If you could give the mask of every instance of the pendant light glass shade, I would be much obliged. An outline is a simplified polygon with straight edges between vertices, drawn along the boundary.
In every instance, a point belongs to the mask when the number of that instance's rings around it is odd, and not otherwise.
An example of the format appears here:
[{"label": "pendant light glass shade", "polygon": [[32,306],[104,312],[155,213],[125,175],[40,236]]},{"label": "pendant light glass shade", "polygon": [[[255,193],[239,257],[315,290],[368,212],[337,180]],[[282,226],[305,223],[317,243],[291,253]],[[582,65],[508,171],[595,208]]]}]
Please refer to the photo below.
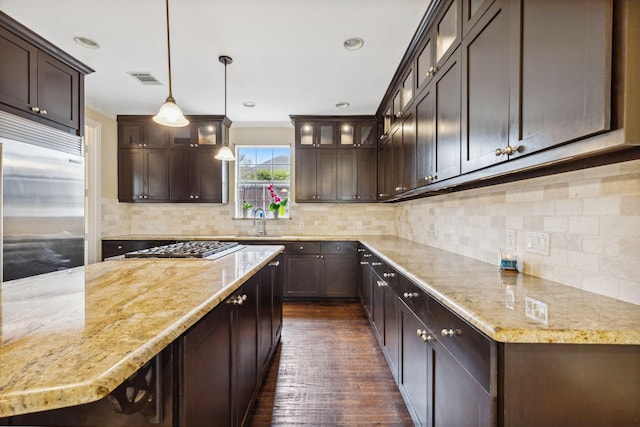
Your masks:
[{"label": "pendant light glass shade", "polygon": [[219,160],[230,161],[234,161],[235,157],[233,153],[230,148],[226,145],[225,144],[215,156],[215,158]]},{"label": "pendant light glass shade", "polygon": [[[235,157],[225,140],[223,143],[223,145],[219,151],[215,156],[216,159],[226,161],[235,161]],[[233,61],[231,57],[223,55],[218,58],[220,62],[224,64],[225,68],[225,81],[224,86],[225,90],[224,103],[224,115],[226,119],[227,113],[227,65],[232,63]]]},{"label": "pendant light glass shade", "polygon": [[166,24],[167,32],[168,70],[169,92],[168,96],[165,102],[161,107],[157,115],[153,117],[154,121],[162,125],[173,127],[183,127],[188,125],[189,121],[184,116],[181,110],[176,103],[172,95],[172,85],[171,62],[170,39],[169,14],[169,0],[166,0]]},{"label": "pendant light glass shade", "polygon": [[189,121],[185,118],[181,110],[172,97],[168,97],[164,104],[161,107],[157,115],[153,117],[154,121],[162,125],[173,127],[182,127],[188,125]]}]

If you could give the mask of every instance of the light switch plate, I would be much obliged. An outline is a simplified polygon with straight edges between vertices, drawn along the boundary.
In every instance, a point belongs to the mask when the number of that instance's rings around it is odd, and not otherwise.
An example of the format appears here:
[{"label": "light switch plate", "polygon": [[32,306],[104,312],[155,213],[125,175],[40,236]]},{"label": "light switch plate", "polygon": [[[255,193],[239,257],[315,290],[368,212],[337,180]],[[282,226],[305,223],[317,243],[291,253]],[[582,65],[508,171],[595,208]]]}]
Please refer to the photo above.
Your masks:
[{"label": "light switch plate", "polygon": [[548,256],[550,255],[550,237],[549,233],[527,232],[526,235],[526,252],[533,253]]}]

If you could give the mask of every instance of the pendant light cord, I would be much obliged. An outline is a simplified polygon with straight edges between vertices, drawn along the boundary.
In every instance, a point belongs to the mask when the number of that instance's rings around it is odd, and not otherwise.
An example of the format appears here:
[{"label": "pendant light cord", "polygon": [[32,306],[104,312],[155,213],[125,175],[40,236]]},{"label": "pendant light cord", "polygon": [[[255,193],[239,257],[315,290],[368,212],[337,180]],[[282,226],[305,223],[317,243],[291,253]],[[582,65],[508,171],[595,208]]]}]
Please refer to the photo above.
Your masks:
[{"label": "pendant light cord", "polygon": [[169,0],[166,0],[166,12],[167,34],[167,40],[168,62],[168,67],[169,89],[169,98],[173,101],[172,90],[172,83],[171,66],[171,62],[170,39],[170,35],[169,12]]},{"label": "pendant light cord", "polygon": [[225,61],[224,65],[225,75],[225,87],[224,104],[225,106],[224,111],[224,115],[226,119],[227,113],[227,64]]}]

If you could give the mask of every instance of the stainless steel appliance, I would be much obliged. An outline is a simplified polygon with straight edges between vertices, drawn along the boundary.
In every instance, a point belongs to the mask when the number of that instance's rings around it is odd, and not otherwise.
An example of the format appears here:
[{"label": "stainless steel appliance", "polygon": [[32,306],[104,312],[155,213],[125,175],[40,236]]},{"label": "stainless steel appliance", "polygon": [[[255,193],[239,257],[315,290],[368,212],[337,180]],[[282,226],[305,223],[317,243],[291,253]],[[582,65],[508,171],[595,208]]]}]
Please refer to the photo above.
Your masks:
[{"label": "stainless steel appliance", "polygon": [[240,245],[236,242],[206,241],[189,241],[166,245],[130,252],[125,254],[125,258],[195,258],[216,259],[238,250],[242,249],[245,245]]},{"label": "stainless steel appliance", "polygon": [[5,113],[0,111],[0,139],[2,178],[2,244],[0,254],[2,258],[2,280],[6,281],[73,267],[84,264],[84,161],[82,147],[82,138]]}]

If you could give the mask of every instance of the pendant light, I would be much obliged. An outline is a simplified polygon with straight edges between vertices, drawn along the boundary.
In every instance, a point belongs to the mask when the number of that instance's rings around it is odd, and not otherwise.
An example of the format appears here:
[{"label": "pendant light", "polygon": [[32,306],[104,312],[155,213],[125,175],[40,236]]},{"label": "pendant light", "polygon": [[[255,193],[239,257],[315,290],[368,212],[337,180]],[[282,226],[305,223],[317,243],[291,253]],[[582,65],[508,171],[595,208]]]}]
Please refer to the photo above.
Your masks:
[{"label": "pendant light", "polygon": [[153,117],[154,121],[162,125],[173,127],[183,127],[188,125],[189,121],[184,116],[181,110],[176,103],[172,95],[171,57],[170,48],[169,12],[169,0],[166,0],[166,15],[167,37],[168,65],[169,94],[165,102],[160,109],[157,115]]},{"label": "pendant light", "polygon": [[[219,152],[216,154],[215,158],[219,160],[228,161],[234,161],[235,157],[233,153],[229,147],[226,141],[225,141]],[[225,68],[225,81],[224,114],[225,119],[227,115],[227,65],[232,63],[233,61],[231,57],[222,55],[218,58],[220,62],[224,64]]]}]

